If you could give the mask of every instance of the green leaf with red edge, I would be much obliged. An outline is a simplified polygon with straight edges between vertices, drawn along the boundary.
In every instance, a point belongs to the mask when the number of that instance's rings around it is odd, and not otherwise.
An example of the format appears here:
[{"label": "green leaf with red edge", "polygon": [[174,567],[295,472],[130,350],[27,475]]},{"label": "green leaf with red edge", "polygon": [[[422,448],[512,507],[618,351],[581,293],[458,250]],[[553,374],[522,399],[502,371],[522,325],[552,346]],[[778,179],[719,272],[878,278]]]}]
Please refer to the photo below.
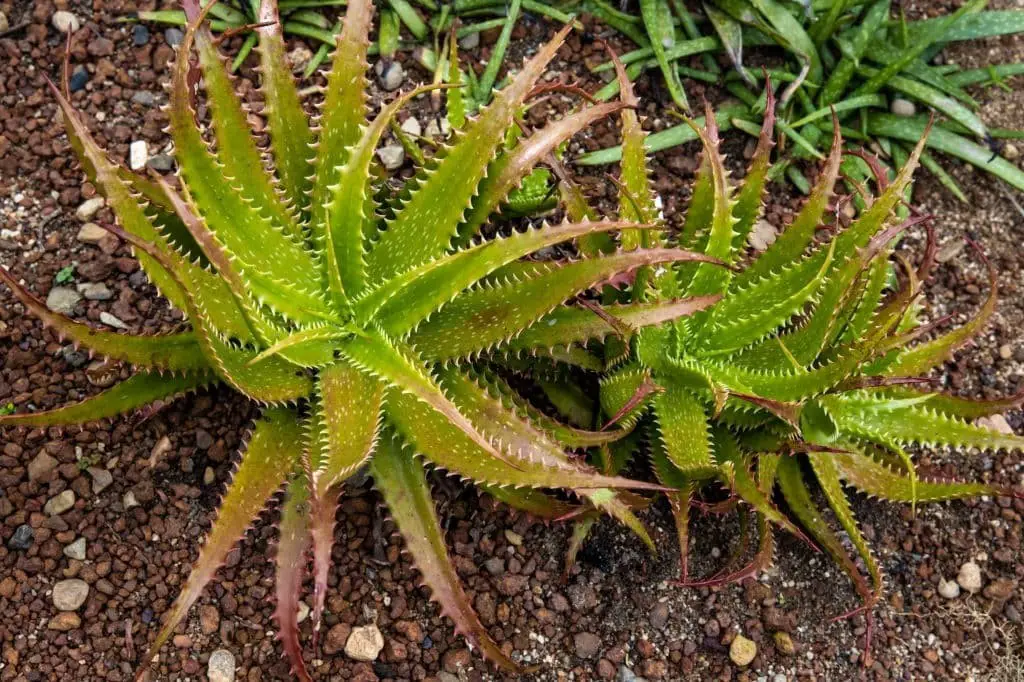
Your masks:
[{"label": "green leaf with red edge", "polygon": [[50,410],[36,412],[0,415],[0,427],[27,426],[31,427],[86,423],[129,413],[156,401],[168,401],[216,382],[216,378],[210,373],[201,373],[178,375],[163,375],[154,373],[140,372],[104,391],[81,401]]},{"label": "green leaf with red edge", "polygon": [[393,220],[389,222],[365,260],[370,279],[385,279],[441,255],[449,246],[490,164],[500,147],[523,102],[549,62],[555,55],[571,27],[566,27],[551,41],[543,46],[519,73],[510,85],[495,94],[492,103],[462,131],[455,133],[455,144],[440,151],[434,160],[434,168],[421,179],[418,187],[398,210]]},{"label": "green leaf with red edge", "polygon": [[286,200],[302,216],[307,212],[314,171],[311,161],[314,155],[312,147],[313,137],[295,82],[288,68],[277,0],[261,0],[257,18],[259,39],[256,47],[259,54],[261,79],[260,88],[265,100],[264,111],[270,136],[270,146],[282,191]]},{"label": "green leaf with red edge", "polygon": [[545,225],[503,238],[494,238],[414,268],[392,279],[355,304],[355,314],[365,320],[374,319],[390,336],[403,337],[432,313],[480,280],[500,268],[541,249],[589,234],[623,229],[635,225],[629,222],[598,222],[566,223],[553,227]]},{"label": "green leaf with red edge", "polygon": [[[886,398],[914,398],[924,396],[929,396],[925,404],[940,413],[969,421],[983,417],[987,417],[1021,408],[1024,404],[1024,390],[1012,395],[1002,398],[977,400],[943,393],[935,393],[910,387],[894,387],[877,390],[877,394]],[[867,391],[870,395],[873,391]]]},{"label": "green leaf with red edge", "polygon": [[553,310],[559,304],[577,294],[623,273],[645,265],[688,261],[714,263],[714,259],[693,252],[669,248],[658,248],[616,253],[608,256],[561,264],[537,264],[530,274],[521,279],[487,287],[480,287],[461,294],[418,327],[410,338],[411,345],[440,350],[444,354],[431,359],[459,358],[487,351],[517,336],[524,329]]},{"label": "green leaf with red edge", "polygon": [[556,520],[576,514],[580,510],[580,506],[560,500],[546,493],[528,488],[513,488],[490,485],[480,485],[479,488],[501,502],[535,517],[545,520]]},{"label": "green leaf with red edge", "polygon": [[736,222],[734,228],[733,251],[740,254],[746,247],[748,238],[755,223],[761,215],[768,173],[771,163],[771,152],[775,145],[773,134],[775,126],[775,105],[774,92],[769,78],[765,86],[766,99],[764,116],[761,130],[755,150],[742,185],[737,195],[733,212]]},{"label": "green leaf with red edge", "polygon": [[281,512],[278,541],[275,556],[275,607],[273,616],[278,628],[277,638],[281,641],[293,675],[301,682],[312,682],[303,659],[298,627],[298,609],[303,580],[308,560],[307,554],[310,544],[310,482],[304,473],[297,473],[289,484]]},{"label": "green leaf with red edge", "polygon": [[391,438],[386,436],[381,442],[377,452],[370,464],[370,474],[405,542],[406,548],[431,592],[431,598],[439,604],[442,614],[452,619],[457,634],[462,634],[473,647],[481,650],[487,658],[506,671],[519,674],[526,671],[506,656],[490,636],[475,613],[451,562],[422,464]]},{"label": "green leaf with red edge", "polygon": [[676,469],[689,478],[705,478],[713,474],[716,468],[712,453],[712,446],[706,408],[692,393],[671,384],[666,390],[653,397],[652,412],[655,424],[654,432],[656,440],[651,447],[663,451]]},{"label": "green leaf with red edge", "polygon": [[224,561],[231,550],[266,506],[267,502],[282,485],[301,458],[305,441],[303,431],[296,414],[288,409],[275,408],[268,410],[257,420],[234,475],[220,506],[215,520],[191,573],[139,667],[138,677],[144,675],[154,658]]},{"label": "green leaf with red edge", "polygon": [[7,285],[28,312],[42,321],[44,325],[54,330],[61,340],[70,340],[77,346],[82,346],[106,357],[145,369],[181,372],[204,372],[210,368],[192,332],[149,336],[137,336],[98,329],[76,321],[60,313],[51,311],[43,302],[20,285],[6,269],[0,266],[0,281]]},{"label": "green leaf with red edge", "polygon": [[1001,494],[1001,488],[981,483],[922,479],[915,480],[903,473],[894,470],[870,454],[847,444],[848,452],[835,452],[831,456],[840,478],[848,485],[865,494],[885,500],[904,503],[940,501]]},{"label": "green leaf with red edge", "polygon": [[600,516],[595,510],[584,514],[574,522],[567,549],[563,574],[567,580],[572,569],[576,564],[578,555],[594,526],[600,520]]}]

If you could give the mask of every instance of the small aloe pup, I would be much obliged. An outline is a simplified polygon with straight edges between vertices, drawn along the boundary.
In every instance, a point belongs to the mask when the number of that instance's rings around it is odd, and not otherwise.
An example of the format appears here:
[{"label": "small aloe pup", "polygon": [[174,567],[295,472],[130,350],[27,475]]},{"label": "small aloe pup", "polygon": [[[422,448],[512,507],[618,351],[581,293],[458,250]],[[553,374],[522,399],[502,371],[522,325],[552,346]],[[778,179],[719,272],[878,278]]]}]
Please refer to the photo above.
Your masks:
[{"label": "small aloe pup", "polygon": [[[882,576],[851,511],[843,486],[883,499],[910,504],[1008,492],[991,485],[921,479],[908,450],[911,446],[948,446],[988,450],[1024,448],[1024,438],[996,432],[972,423],[975,419],[1020,406],[1024,396],[980,403],[932,391],[921,377],[967,343],[986,323],[996,306],[995,274],[990,271],[991,293],[979,313],[958,329],[922,342],[936,327],[919,320],[922,284],[930,277],[935,251],[930,228],[928,249],[915,269],[893,250],[901,232],[927,220],[919,215],[902,221],[895,215],[920,154],[923,142],[893,180],[878,174],[879,192],[860,215],[845,225],[831,209],[843,148],[837,124],[831,154],[809,199],[776,241],[750,262],[743,263],[748,236],[760,214],[772,147],[773,101],[770,83],[766,90],[768,111],[757,148],[744,181],[736,187],[725,169],[714,119],[709,113],[705,128],[690,122],[704,144],[703,156],[678,243],[735,266],[729,269],[684,262],[640,269],[630,287],[605,308],[608,314],[624,305],[717,295],[719,303],[692,316],[634,331],[629,348],[613,337],[605,346],[606,360],[612,368],[602,380],[600,399],[607,423],[640,425],[657,479],[667,488],[682,547],[682,581],[690,584],[687,570],[688,518],[697,491],[713,484],[730,492],[728,501],[711,508],[728,510],[739,501],[756,512],[761,540],[749,567],[719,574],[712,582],[736,581],[770,565],[773,553],[772,526],[780,526],[802,537],[806,530],[854,580],[868,612],[880,595]],[[659,221],[648,179],[642,131],[633,109],[624,109],[619,215],[645,224]],[[870,584],[812,501],[810,472],[869,573]],[[663,233],[623,231],[626,248],[651,248]],[[597,459],[607,475],[615,475],[629,458],[614,448]],[[578,192],[566,185],[580,215],[587,214]],[[573,542],[582,542],[590,523],[581,519]],[[633,93],[619,66],[623,97],[630,102]],[[778,489],[792,514],[785,515],[773,500]]]},{"label": "small aloe pup", "polygon": [[[365,69],[373,6],[369,0],[350,0],[316,125],[310,126],[284,58],[284,46],[274,0],[261,3],[259,58],[270,148],[259,147],[197,3],[185,2],[189,25],[174,69],[169,116],[182,190],[140,177],[108,161],[65,96],[56,90],[71,141],[87,173],[119,217],[112,231],[131,244],[147,275],[174,306],[188,315],[191,331],[141,338],[95,329],[52,312],[2,268],[0,276],[22,304],[62,337],[138,369],[132,378],[92,398],[57,410],[0,417],[0,426],[49,426],[107,418],[220,381],[266,407],[253,429],[197,562],[142,663],[141,676],[235,544],[277,491],[286,486],[277,552],[276,616],[283,645],[297,678],[309,680],[299,644],[297,608],[308,551],[313,554],[314,640],[321,621],[340,486],[356,470],[366,466],[433,597],[469,642],[503,669],[520,669],[479,623],[449,560],[428,485],[427,463],[522,504],[541,499],[550,515],[563,516],[575,507],[539,490],[560,490],[643,531],[618,488],[658,488],[600,473],[567,456],[559,440],[585,447],[621,436],[569,429],[547,418],[498,386],[462,369],[461,360],[504,344],[574,296],[602,282],[640,267],[680,261],[715,262],[706,256],[673,248],[622,251],[597,259],[523,266],[515,261],[545,247],[638,224],[583,221],[513,233],[501,239],[475,239],[488,218],[538,161],[584,126],[623,107],[616,103],[585,108],[507,146],[509,128],[568,31],[540,49],[512,81],[391,199],[385,201],[373,160],[375,147],[398,110],[424,88],[397,97],[369,121]],[[599,317],[590,316],[560,330],[582,340],[607,333]],[[194,99],[201,78],[209,104],[212,146],[198,124]],[[692,313],[699,305],[672,305],[643,319],[653,322]]]}]

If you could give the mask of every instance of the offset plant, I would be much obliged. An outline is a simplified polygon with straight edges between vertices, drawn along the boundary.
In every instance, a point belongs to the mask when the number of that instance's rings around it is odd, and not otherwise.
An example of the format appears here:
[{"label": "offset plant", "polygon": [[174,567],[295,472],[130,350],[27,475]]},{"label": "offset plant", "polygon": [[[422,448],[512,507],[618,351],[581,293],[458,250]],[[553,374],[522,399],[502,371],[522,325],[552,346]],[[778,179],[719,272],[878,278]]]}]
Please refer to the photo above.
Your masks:
[{"label": "offset plant", "polygon": [[[393,197],[375,170],[374,149],[399,109],[429,86],[398,96],[368,122],[366,59],[373,6],[369,0],[350,0],[318,119],[311,127],[283,58],[284,46],[274,0],[263,0],[258,48],[270,148],[260,148],[196,1],[184,2],[189,24],[173,74],[169,120],[179,166],[180,192],[114,165],[94,142],[82,120],[56,88],[69,136],[90,180],[106,197],[121,226],[108,228],[130,243],[153,284],[191,321],[191,331],[139,338],[96,329],[51,311],[2,268],[0,276],[25,307],[64,338],[139,369],[132,378],[90,399],[52,411],[0,416],[0,426],[71,424],[110,417],[220,381],[263,406],[199,558],[142,664],[140,676],[238,540],[279,489],[286,485],[276,563],[276,618],[286,653],[298,678],[309,680],[298,641],[297,608],[308,551],[313,555],[315,640],[322,616],[338,497],[345,479],[367,467],[433,597],[471,644],[504,669],[520,669],[487,633],[471,608],[449,559],[430,493],[426,464],[473,481],[496,496],[555,518],[579,507],[542,492],[558,489],[621,520],[650,542],[620,489],[658,487],[596,472],[566,455],[560,442],[586,448],[623,435],[570,429],[532,409],[502,384],[470,371],[463,361],[514,339],[538,341],[534,355],[562,357],[549,341],[578,342],[608,334],[607,323],[588,309],[567,308],[568,320],[535,333],[536,323],[578,293],[637,268],[679,261],[715,263],[712,257],[668,247],[624,251],[572,262],[516,262],[544,247],[638,225],[634,222],[568,222],[491,239],[476,239],[491,214],[540,160],[581,128],[623,107],[618,103],[587,107],[507,146],[515,118],[568,31],[540,49],[513,80]],[[657,323],[701,310],[709,299],[637,306],[630,317],[636,325]],[[201,77],[210,111],[210,144],[197,120],[194,98]]]},{"label": "offset plant", "polygon": [[[977,316],[955,330],[919,343],[942,323],[925,324],[920,320],[922,284],[930,277],[935,251],[929,227],[929,248],[916,269],[894,250],[902,231],[927,222],[926,216],[899,219],[895,213],[925,143],[921,141],[894,179],[889,180],[874,159],[881,194],[867,198],[867,208],[847,225],[840,221],[834,189],[840,170],[842,140],[836,123],[831,154],[809,199],[777,240],[751,262],[740,266],[750,232],[759,217],[772,148],[773,100],[769,83],[766,121],[744,182],[734,187],[725,168],[713,116],[704,130],[692,124],[705,149],[678,244],[732,265],[729,269],[688,262],[641,268],[626,292],[611,292],[605,312],[614,317],[617,306],[710,296],[722,299],[708,310],[655,327],[633,330],[625,319],[619,325],[629,346],[614,338],[606,346],[607,373],[601,382],[600,401],[607,424],[640,425],[658,482],[673,489],[668,495],[682,546],[682,583],[691,584],[687,568],[689,511],[709,483],[727,489],[730,499],[711,508],[723,511],[743,502],[757,514],[760,541],[751,565],[703,583],[741,580],[771,564],[774,525],[802,537],[806,529],[854,581],[868,616],[882,589],[882,576],[854,516],[842,485],[881,499],[911,504],[1009,492],[988,484],[919,478],[908,448],[944,446],[990,450],[1024,448],[1024,437],[993,432],[973,420],[1022,405],[1024,395],[996,401],[972,401],[933,391],[921,377],[970,341],[985,325],[996,307],[996,277],[989,267],[991,292]],[[633,109],[622,110],[623,158],[620,179],[620,217],[649,224],[660,220],[645,163],[644,135]],[[814,502],[807,472],[811,474],[869,572],[866,579]],[[604,446],[594,459],[607,476],[617,474],[636,452],[636,438]],[[623,231],[623,248],[655,248],[663,243],[663,232]],[[586,536],[594,515],[587,513],[574,536],[570,559]],[[587,211],[577,190],[566,185],[571,204],[581,216]],[[620,83],[627,103],[634,97],[620,63]],[[772,497],[779,490],[792,515],[783,514]]]}]

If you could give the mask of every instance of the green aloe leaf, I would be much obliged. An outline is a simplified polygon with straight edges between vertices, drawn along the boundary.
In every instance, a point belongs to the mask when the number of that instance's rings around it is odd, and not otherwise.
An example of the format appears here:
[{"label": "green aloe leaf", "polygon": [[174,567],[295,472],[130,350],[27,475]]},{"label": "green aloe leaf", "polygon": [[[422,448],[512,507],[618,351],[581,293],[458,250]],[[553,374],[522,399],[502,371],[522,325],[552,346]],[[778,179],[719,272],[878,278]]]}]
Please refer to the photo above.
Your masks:
[{"label": "green aloe leaf", "polygon": [[889,501],[906,503],[919,502],[931,502],[998,494],[1000,490],[986,484],[954,481],[915,480],[903,473],[894,470],[869,454],[855,451],[838,453],[832,455],[835,466],[844,482],[865,494]]}]

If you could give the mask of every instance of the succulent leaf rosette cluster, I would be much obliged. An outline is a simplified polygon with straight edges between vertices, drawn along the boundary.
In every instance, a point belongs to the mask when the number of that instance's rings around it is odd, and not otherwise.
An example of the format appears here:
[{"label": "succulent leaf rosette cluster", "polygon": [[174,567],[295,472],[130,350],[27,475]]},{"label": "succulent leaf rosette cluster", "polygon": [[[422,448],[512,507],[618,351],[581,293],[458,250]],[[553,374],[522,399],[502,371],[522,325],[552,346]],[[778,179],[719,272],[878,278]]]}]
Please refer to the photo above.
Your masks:
[{"label": "succulent leaf rosette cluster", "polygon": [[[773,526],[813,537],[844,566],[869,606],[880,591],[880,573],[855,522],[841,484],[887,499],[912,503],[999,492],[991,485],[919,480],[907,447],[914,444],[1020,449],[1023,439],[982,429],[970,420],[1014,406],[1015,400],[976,403],[922,389],[914,380],[976,334],[995,308],[995,288],[979,316],[957,330],[925,342],[917,304],[933,258],[914,268],[894,251],[900,233],[924,219],[894,217],[921,148],[893,181],[879,177],[879,195],[847,226],[829,218],[842,147],[838,132],[818,184],[793,222],[764,254],[743,265],[746,240],[760,214],[773,143],[770,113],[745,181],[736,187],[725,171],[713,115],[697,131],[705,150],[681,233],[667,231],[652,194],[635,97],[620,63],[620,101],[585,107],[529,132],[517,120],[569,29],[539,50],[477,116],[461,119],[453,135],[396,191],[374,162],[375,149],[401,109],[434,85],[397,95],[371,117],[366,71],[373,6],[369,0],[350,0],[317,116],[309,120],[286,62],[276,2],[262,0],[257,51],[269,144],[261,146],[196,0],[183,3],[189,24],[172,74],[169,126],[179,167],[177,189],[111,163],[65,95],[55,88],[70,139],[88,176],[118,216],[110,230],[129,243],[153,284],[191,323],[188,331],[142,337],[99,330],[50,310],[3,268],[0,277],[22,305],[62,337],[137,370],[130,379],[82,402],[53,410],[0,416],[0,426],[49,426],[105,419],[220,382],[262,406],[198,559],[140,666],[142,676],[241,536],[282,488],[275,588],[278,633],[297,679],[311,680],[302,655],[297,615],[307,563],[312,565],[314,650],[324,608],[338,500],[346,480],[362,469],[372,478],[433,598],[475,649],[507,672],[525,671],[478,621],[449,558],[429,485],[431,468],[463,478],[507,504],[547,519],[576,519],[573,553],[598,517],[612,515],[654,548],[635,512],[665,492],[675,513],[685,554],[689,508],[700,492],[715,484],[756,512],[761,539],[754,565],[725,578],[743,577],[771,562]],[[599,220],[557,159],[557,148],[581,129],[614,113],[622,116],[623,148],[618,221]],[[541,161],[559,178],[565,222],[491,236],[490,222]],[[873,584],[865,579],[811,500],[811,473],[867,566]],[[563,369],[541,381],[552,409],[538,409],[507,383],[511,372],[523,381],[554,365]],[[657,484],[625,478],[622,471],[640,451],[650,456]],[[550,246],[572,243],[578,256],[559,260],[529,258]],[[565,379],[601,372],[599,399]],[[200,82],[209,109],[208,123],[197,116]]]}]

